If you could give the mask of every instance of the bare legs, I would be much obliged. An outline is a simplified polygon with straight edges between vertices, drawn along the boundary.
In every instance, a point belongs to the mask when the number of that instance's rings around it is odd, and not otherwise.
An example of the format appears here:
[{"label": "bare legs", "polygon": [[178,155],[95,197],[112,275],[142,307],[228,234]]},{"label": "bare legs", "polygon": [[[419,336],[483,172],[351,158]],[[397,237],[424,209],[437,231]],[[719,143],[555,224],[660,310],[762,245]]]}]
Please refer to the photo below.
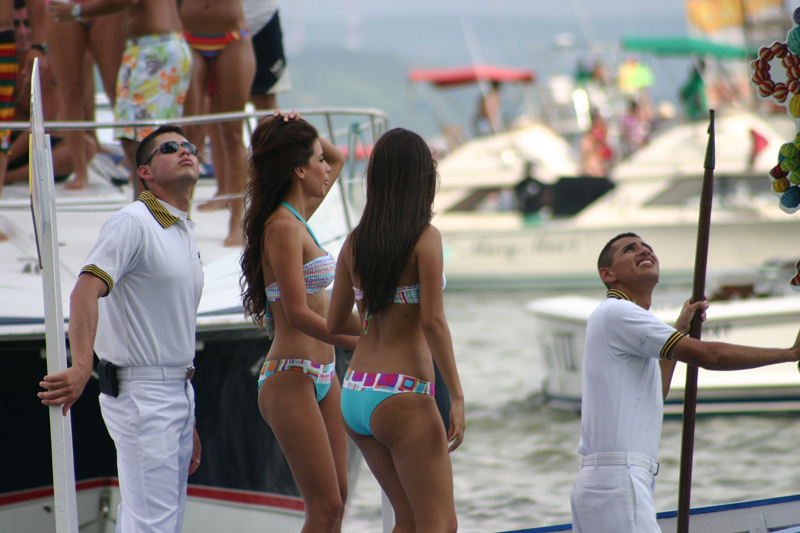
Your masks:
[{"label": "bare legs", "polygon": [[[55,176],[65,176],[74,171],[72,155],[66,143],[62,142],[53,148],[52,156],[53,158],[53,170]],[[7,171],[5,178],[5,183],[12,183],[22,181],[27,181],[29,178],[29,167],[27,164],[15,169]],[[87,149],[87,159],[90,161],[97,151],[97,144],[91,135],[87,135],[85,142]],[[27,147],[24,152],[27,153]]]},{"label": "bare legs", "polygon": [[259,407],[264,418],[271,427],[288,462],[305,504],[306,515],[302,533],[340,533],[347,493],[347,440],[344,430],[340,407],[341,388],[336,378],[322,402],[317,403],[313,381],[309,376],[296,372],[284,371],[268,376],[259,393]]},{"label": "bare legs", "polygon": [[347,432],[358,446],[371,470],[389,499],[395,512],[396,523],[394,533],[454,532],[458,529],[453,496],[452,471],[444,427],[433,398],[427,395],[407,393],[395,395],[383,401],[373,412],[370,425],[373,436],[360,435],[347,428]]},{"label": "bare legs", "polygon": [[[192,81],[186,103],[186,116],[199,114],[204,93],[206,93],[212,68],[215,81],[215,92],[211,100],[211,109],[213,113],[236,112],[243,111],[249,96],[249,92],[255,72],[255,62],[250,39],[243,39],[230,43],[218,56],[211,67],[197,52],[193,51]],[[221,154],[215,151],[214,135],[212,134],[212,158],[214,162],[219,196],[239,195],[244,193],[246,180],[246,163],[247,153],[243,142],[242,121],[222,122],[219,126],[222,142],[217,145],[223,149]],[[198,207],[201,212],[229,207],[231,213],[228,236],[225,240],[225,246],[237,247],[243,245],[243,237],[241,223],[243,211],[243,198],[208,202]],[[192,142],[199,143],[200,133],[198,128],[187,128],[186,132]],[[222,163],[221,169],[217,162],[218,158]]]},{"label": "bare legs", "polygon": [[277,109],[277,100],[276,95],[272,94],[263,94],[259,95],[250,95],[250,100],[254,106],[258,110],[262,110]]},{"label": "bare legs", "polygon": [[[120,16],[114,16],[97,19],[88,32],[79,22],[58,23],[48,18],[48,41],[59,45],[52,47],[53,64],[59,84],[60,116],[62,120],[78,121],[85,120],[87,116],[86,101],[86,74],[87,49],[90,49],[99,67],[105,89],[113,105],[115,94],[115,81],[122,57],[123,45],[120,35]],[[87,153],[84,133],[80,131],[64,131],[62,135],[72,155],[75,175],[75,180],[64,185],[67,189],[83,189],[88,186]]]}]

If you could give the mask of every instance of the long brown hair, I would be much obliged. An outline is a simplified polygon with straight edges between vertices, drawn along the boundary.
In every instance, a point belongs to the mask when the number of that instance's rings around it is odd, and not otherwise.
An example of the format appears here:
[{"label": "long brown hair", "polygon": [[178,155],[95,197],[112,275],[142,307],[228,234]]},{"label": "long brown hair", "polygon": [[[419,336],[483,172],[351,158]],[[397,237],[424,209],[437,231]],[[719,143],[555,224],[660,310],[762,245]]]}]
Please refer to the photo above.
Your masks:
[{"label": "long brown hair", "polygon": [[246,193],[246,209],[243,220],[245,243],[240,262],[242,269],[240,284],[245,312],[257,324],[263,326],[268,304],[266,297],[262,261],[267,218],[274,212],[290,190],[294,168],[307,165],[313,154],[314,141],[318,138],[317,129],[302,119],[287,121],[281,116],[263,118],[251,136],[251,154],[249,158],[249,181]]},{"label": "long brown hair", "polygon": [[367,196],[366,205],[360,222],[351,235],[354,275],[358,278],[363,294],[363,305],[367,313],[376,314],[383,310],[391,300],[400,274],[407,262],[421,234],[429,225],[433,215],[433,202],[437,185],[436,166],[429,148],[420,136],[407,130],[397,128],[386,133],[377,142],[370,157],[367,173]]}]

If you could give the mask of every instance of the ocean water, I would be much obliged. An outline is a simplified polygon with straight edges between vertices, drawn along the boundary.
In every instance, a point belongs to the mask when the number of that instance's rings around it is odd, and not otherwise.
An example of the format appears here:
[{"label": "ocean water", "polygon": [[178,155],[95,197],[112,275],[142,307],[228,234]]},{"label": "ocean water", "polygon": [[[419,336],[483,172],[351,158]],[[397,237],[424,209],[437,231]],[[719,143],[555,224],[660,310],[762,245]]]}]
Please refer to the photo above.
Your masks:
[{"label": "ocean water", "polygon": [[[450,456],[453,464],[455,499],[460,531],[467,533],[492,533],[571,522],[569,495],[580,463],[576,450],[580,432],[579,415],[552,410],[541,404],[541,383],[544,375],[532,319],[524,307],[531,300],[548,294],[522,292],[445,292],[445,307],[466,400],[467,429],[463,445]],[[700,418],[696,426],[692,493],[692,507],[800,493],[800,470],[796,458],[797,436],[800,431],[800,418],[772,416],[730,416]],[[656,481],[655,501],[658,512],[677,509],[682,422],[670,420],[664,422],[659,458],[661,469]],[[343,529],[345,533],[381,532],[381,489],[364,463],[350,497]]]}]

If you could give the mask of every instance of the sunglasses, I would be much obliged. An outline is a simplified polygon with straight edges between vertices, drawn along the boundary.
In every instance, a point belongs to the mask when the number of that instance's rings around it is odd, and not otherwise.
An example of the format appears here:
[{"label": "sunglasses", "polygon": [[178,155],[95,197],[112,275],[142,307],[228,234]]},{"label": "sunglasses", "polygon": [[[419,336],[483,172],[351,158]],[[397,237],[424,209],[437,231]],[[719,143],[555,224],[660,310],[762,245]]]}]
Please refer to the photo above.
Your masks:
[{"label": "sunglasses", "polygon": [[29,30],[30,26],[28,19],[21,19],[23,20],[18,19],[14,19],[13,24],[15,29],[19,29],[20,26],[23,25],[27,28],[28,28]]},{"label": "sunglasses", "polygon": [[187,141],[179,143],[176,141],[168,141],[161,144],[147,159],[142,165],[147,165],[156,153],[160,152],[164,154],[170,154],[175,153],[182,147],[187,149],[191,155],[197,155],[197,147],[193,144]]}]

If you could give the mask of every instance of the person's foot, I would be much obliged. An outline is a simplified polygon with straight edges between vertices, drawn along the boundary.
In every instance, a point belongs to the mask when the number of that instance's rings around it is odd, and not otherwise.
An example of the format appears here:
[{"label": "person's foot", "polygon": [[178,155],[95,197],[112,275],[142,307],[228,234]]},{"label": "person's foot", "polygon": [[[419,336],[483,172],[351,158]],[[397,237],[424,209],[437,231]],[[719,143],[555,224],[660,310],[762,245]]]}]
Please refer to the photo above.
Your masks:
[{"label": "person's foot", "polygon": [[4,242],[9,240],[9,237],[1,231],[0,232],[0,243]]},{"label": "person's foot", "polygon": [[244,238],[243,229],[241,223],[234,218],[233,214],[229,224],[229,235],[224,242],[224,247],[242,247],[244,244]]},{"label": "person's foot", "polygon": [[76,175],[74,179],[65,183],[64,185],[65,189],[72,190],[85,190],[88,186],[88,175],[81,178],[80,176]]},{"label": "person's foot", "polygon": [[243,247],[244,243],[243,235],[238,231],[236,234],[230,235],[225,239],[224,244],[225,247]]}]

